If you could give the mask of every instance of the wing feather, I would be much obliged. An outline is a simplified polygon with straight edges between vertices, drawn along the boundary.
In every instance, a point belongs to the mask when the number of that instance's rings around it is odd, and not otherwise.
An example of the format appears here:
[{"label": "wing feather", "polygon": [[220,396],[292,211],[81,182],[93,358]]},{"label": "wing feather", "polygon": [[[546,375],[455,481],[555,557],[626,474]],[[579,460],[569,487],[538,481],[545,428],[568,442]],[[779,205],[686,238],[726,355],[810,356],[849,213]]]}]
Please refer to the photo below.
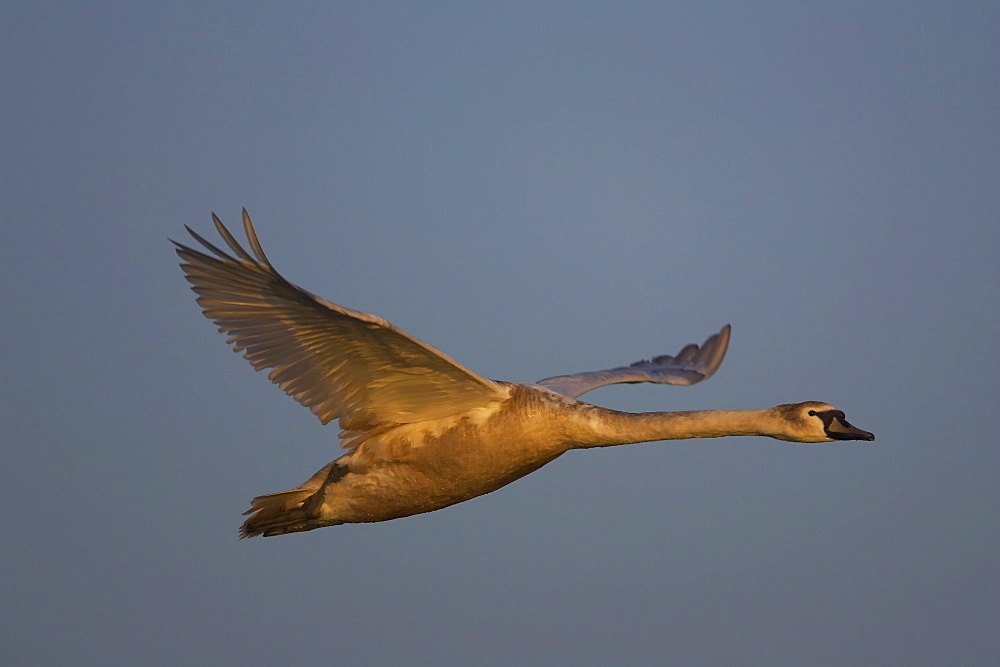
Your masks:
[{"label": "wing feather", "polygon": [[438,350],[414,338],[375,315],[348,309],[309,293],[283,278],[267,260],[245,208],[242,216],[251,256],[213,213],[213,223],[233,255],[227,253],[188,228],[191,234],[210,254],[175,242],[187,280],[191,283],[204,314],[217,325],[235,351],[240,352],[257,370],[270,369],[269,379],[310,410],[325,424],[337,418],[342,429],[354,435],[344,444],[357,443],[357,434],[391,425],[446,417],[504,399],[506,393],[495,383],[468,370]]},{"label": "wing feather", "polygon": [[715,373],[724,359],[730,339],[731,327],[727,324],[718,333],[711,336],[700,346],[693,344],[686,345],[677,355],[663,355],[633,363],[628,366],[598,371],[552,377],[541,380],[537,384],[571,398],[575,398],[587,392],[602,386],[620,383],[641,383],[646,382],[686,386],[702,381]]}]

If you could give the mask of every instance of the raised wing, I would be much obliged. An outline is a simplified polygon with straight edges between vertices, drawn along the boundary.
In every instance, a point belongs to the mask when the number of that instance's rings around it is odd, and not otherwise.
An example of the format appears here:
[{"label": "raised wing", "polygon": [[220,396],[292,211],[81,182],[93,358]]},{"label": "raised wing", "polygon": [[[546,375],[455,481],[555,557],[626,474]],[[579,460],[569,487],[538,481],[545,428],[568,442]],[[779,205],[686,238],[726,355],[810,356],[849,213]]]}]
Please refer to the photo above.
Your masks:
[{"label": "raised wing", "polygon": [[664,355],[637,362],[625,367],[546,378],[536,383],[557,393],[574,398],[599,387],[611,384],[647,382],[687,386],[702,381],[716,372],[725,357],[730,338],[731,327],[727,324],[718,333],[711,336],[700,346],[693,344],[686,345],[676,356]]},{"label": "raised wing", "polygon": [[[279,275],[263,253],[249,217],[243,209],[244,228],[253,256],[244,250],[213,213],[213,222],[234,256],[230,256],[188,228],[189,233],[214,256],[176,243],[183,269],[206,315],[228,336],[228,342],[258,370],[270,368],[269,379],[310,410],[325,424],[337,417],[341,428],[355,434],[386,426],[447,417],[505,398],[499,385],[464,368],[444,354],[374,315],[344,308],[301,289]],[[345,447],[358,439],[347,438]]]}]

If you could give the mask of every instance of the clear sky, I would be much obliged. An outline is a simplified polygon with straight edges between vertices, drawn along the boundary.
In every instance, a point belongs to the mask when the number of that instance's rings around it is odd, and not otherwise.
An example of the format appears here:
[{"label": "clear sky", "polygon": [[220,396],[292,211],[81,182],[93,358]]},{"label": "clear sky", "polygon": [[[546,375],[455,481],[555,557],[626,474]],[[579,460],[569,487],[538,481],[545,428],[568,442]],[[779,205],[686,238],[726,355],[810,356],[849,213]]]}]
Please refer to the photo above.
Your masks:
[{"label": "clear sky", "polygon": [[[19,662],[449,664],[577,663],[994,664],[1000,657],[1000,443],[997,435],[1000,308],[1000,12],[996,2],[616,3],[5,3],[0,12],[0,334],[3,340],[1,518],[4,533],[0,648]],[[586,396],[595,403],[629,411],[761,407],[807,399],[834,403],[878,441],[805,446],[757,438],[659,443],[572,453],[496,493],[435,513],[379,524],[342,526],[274,539],[236,540],[250,497],[295,486],[339,453],[335,434],[249,367],[200,314],[167,238],[185,239],[185,224],[211,237],[210,211],[236,226],[246,205],[271,260],[292,281],[346,306],[379,314],[488,377],[524,381],[623,364],[699,341],[729,321],[734,329],[729,355],[716,377],[695,387],[617,386]]]}]

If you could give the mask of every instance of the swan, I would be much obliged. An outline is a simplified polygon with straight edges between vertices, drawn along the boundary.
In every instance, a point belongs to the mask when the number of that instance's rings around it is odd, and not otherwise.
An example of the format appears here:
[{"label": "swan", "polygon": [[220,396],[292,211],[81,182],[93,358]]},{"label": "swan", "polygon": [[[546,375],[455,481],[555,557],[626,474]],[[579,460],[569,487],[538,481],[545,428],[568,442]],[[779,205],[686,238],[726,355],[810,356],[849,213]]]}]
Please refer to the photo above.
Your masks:
[{"label": "swan", "polygon": [[242,221],[252,255],[245,250],[213,212],[214,226],[232,252],[231,256],[185,226],[207,253],[173,241],[185,275],[204,313],[257,370],[270,369],[269,379],[326,423],[338,418],[341,445],[348,451],[294,489],[254,497],[239,536],[273,536],[347,523],[383,521],[436,510],[497,490],[549,463],[569,450],[663,440],[733,436],[766,436],[786,441],[814,443],[842,440],[874,440],[873,434],[850,425],[843,412],[821,401],[786,404],[762,410],[625,413],[581,402],[577,397],[598,387],[618,383],[694,384],[713,375],[726,355],[731,330],[728,324],[701,345],[688,344],[675,356],[666,355],[607,370],[551,377],[530,385],[486,379],[377,316],[345,308],[312,294],[281,277],[264,254],[246,209]]}]

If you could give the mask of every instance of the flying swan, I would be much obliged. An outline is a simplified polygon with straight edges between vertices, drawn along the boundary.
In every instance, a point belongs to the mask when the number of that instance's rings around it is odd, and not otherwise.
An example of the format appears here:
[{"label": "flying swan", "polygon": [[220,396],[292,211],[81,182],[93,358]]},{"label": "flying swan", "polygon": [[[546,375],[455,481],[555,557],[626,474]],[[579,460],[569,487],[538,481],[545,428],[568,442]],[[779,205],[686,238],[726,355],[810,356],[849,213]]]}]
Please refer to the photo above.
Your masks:
[{"label": "flying swan", "polygon": [[713,375],[724,358],[730,338],[729,324],[699,346],[691,343],[674,356],[666,355],[607,370],[552,377],[530,384],[495,381],[477,375],[439,351],[372,314],[350,310],[307,292],[282,277],[266,258],[245,208],[243,221],[251,256],[213,213],[214,226],[234,255],[229,255],[187,227],[188,231],[211,255],[175,242],[184,272],[204,313],[257,370],[271,368],[269,379],[326,423],[338,418],[341,444],[348,452],[322,468],[299,487],[254,498],[240,537],[273,536],[347,523],[383,521],[436,510],[494,491],[532,472],[570,450],[664,440],[748,435],[811,443],[841,440],[874,440],[873,434],[850,425],[842,411],[822,402],[786,404],[763,410],[624,413],[581,402],[576,397],[596,388],[614,383],[694,384]]}]

